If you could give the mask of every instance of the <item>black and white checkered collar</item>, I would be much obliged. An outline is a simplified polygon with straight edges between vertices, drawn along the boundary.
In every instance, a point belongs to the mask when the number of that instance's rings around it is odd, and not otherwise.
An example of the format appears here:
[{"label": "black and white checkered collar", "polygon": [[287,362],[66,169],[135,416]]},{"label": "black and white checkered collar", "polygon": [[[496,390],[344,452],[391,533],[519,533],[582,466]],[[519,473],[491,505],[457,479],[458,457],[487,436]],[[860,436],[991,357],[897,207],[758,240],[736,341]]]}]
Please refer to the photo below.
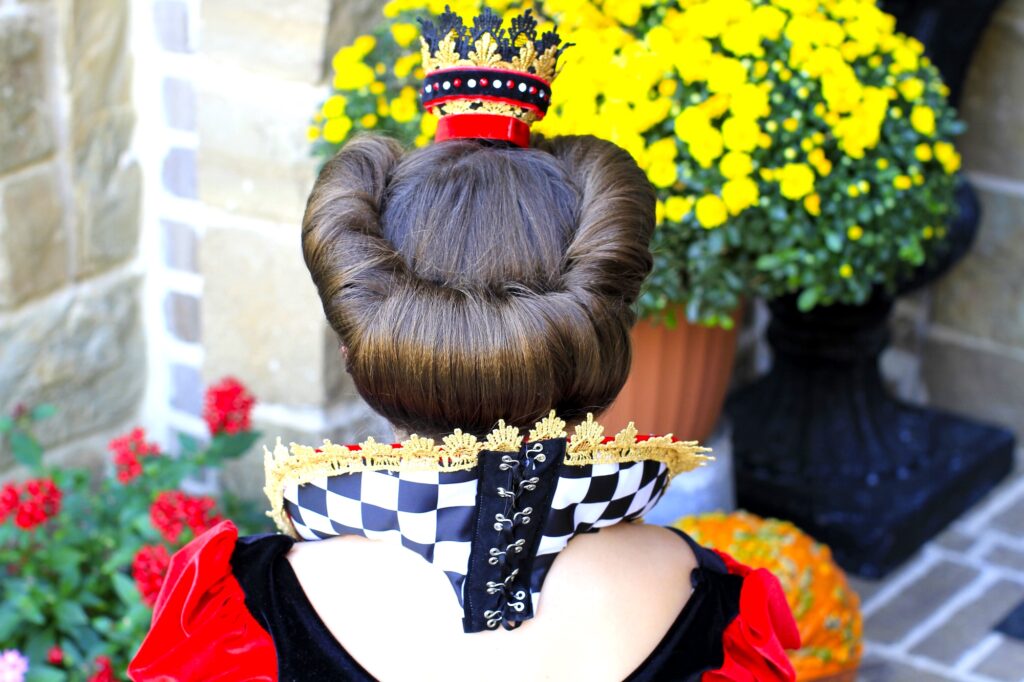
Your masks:
[{"label": "black and white checkered collar", "polygon": [[273,453],[266,452],[267,488],[272,514],[283,532],[308,541],[343,535],[355,535],[402,544],[445,572],[464,611],[464,628],[468,633],[503,626],[511,629],[535,614],[543,581],[556,556],[575,535],[619,523],[639,519],[657,503],[673,475],[700,466],[710,460],[696,443],[676,441],[671,436],[639,437],[632,424],[614,437],[604,438],[603,428],[590,417],[567,438],[564,422],[552,415],[532,428],[527,439],[503,423],[483,441],[457,431],[436,447],[432,440],[413,437],[400,444],[379,444],[371,439],[357,446],[341,446],[326,442],[318,449],[294,445],[288,450],[278,443]]}]

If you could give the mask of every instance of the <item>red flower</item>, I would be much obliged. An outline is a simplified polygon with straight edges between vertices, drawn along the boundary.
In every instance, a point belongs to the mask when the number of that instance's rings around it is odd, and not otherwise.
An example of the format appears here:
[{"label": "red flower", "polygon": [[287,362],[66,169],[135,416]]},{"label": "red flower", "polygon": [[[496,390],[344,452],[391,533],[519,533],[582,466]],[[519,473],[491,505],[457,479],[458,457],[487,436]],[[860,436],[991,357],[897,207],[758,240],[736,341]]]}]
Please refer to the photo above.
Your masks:
[{"label": "red flower", "polygon": [[126,483],[138,477],[142,472],[142,467],[139,459],[142,457],[159,455],[159,445],[145,441],[145,431],[140,428],[136,428],[130,432],[114,439],[108,445],[114,456],[114,462],[117,468],[117,477],[120,482]]},{"label": "red flower", "polygon": [[14,522],[20,529],[29,530],[45,523],[59,512],[63,494],[51,479],[32,479],[21,485],[7,484],[0,491],[0,523],[8,517],[13,514]]},{"label": "red flower", "polygon": [[17,508],[20,497],[20,490],[15,484],[5,484],[0,490],[0,524],[4,523],[7,517]]},{"label": "red flower", "polygon": [[49,649],[47,653],[47,662],[54,666],[62,666],[64,661],[64,655],[62,650],[59,645],[55,645]]},{"label": "red flower", "polygon": [[170,544],[177,543],[183,530],[186,526],[197,536],[220,521],[220,516],[210,514],[215,505],[214,499],[207,497],[192,497],[180,491],[166,491],[159,494],[150,508],[150,517],[153,525]]},{"label": "red flower", "polygon": [[255,399],[242,383],[231,377],[226,377],[219,383],[208,388],[206,393],[203,416],[212,436],[221,433],[233,434],[250,429],[252,407],[255,403]]},{"label": "red flower", "polygon": [[149,606],[153,606],[163,583],[170,562],[170,558],[167,548],[162,545],[148,545],[142,547],[136,554],[132,563],[132,575],[144,603]]},{"label": "red flower", "polygon": [[116,682],[111,661],[108,656],[99,656],[94,661],[96,672],[88,678],[87,682]]}]

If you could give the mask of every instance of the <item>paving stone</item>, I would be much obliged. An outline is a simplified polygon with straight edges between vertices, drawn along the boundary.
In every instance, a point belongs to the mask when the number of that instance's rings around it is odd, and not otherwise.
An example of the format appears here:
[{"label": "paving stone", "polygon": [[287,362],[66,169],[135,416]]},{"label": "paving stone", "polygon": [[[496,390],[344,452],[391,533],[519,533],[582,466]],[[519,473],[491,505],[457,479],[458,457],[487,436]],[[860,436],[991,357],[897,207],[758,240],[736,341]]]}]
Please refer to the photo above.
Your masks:
[{"label": "paving stone", "polygon": [[864,658],[857,676],[858,682],[949,682],[958,680],[956,676],[948,676],[939,675],[911,666],[877,657]]},{"label": "paving stone", "polygon": [[935,544],[946,549],[957,552],[966,552],[974,543],[976,539],[954,528],[948,528],[934,539]]},{"label": "paving stone", "polygon": [[972,672],[1006,682],[1018,682],[1024,679],[1024,642],[1018,641],[1011,638],[1004,638],[1000,645],[976,666]]},{"label": "paving stone", "polygon": [[1024,551],[1017,550],[1002,543],[996,543],[981,559],[986,563],[1002,566],[1017,571],[1024,572]]},{"label": "paving stone", "polygon": [[991,526],[1004,531],[1013,537],[1024,538],[1024,497],[1021,497],[1007,509],[993,518]]},{"label": "paving stone", "polygon": [[992,628],[1024,597],[1024,585],[1007,580],[1000,580],[978,597],[957,611],[948,621],[913,648],[912,653],[922,655],[952,666],[963,654],[992,632]]},{"label": "paving stone", "polygon": [[933,566],[926,574],[910,585],[868,618],[865,625],[865,631],[869,640],[885,643],[893,643],[898,641],[917,625],[939,605],[943,603],[978,575],[978,571],[968,566],[950,561],[942,561]]},{"label": "paving stone", "polygon": [[880,580],[871,580],[851,575],[847,575],[847,579],[852,589],[857,593],[860,598],[862,605],[872,598],[886,583]]}]

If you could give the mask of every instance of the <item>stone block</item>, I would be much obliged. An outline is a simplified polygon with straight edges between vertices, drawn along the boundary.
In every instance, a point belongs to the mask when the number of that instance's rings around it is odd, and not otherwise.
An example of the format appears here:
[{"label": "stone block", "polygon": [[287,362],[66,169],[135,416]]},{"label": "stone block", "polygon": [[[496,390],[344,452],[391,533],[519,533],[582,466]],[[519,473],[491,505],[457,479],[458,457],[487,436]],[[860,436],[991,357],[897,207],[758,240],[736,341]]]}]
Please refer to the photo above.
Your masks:
[{"label": "stone block", "polygon": [[892,661],[868,656],[862,663],[857,675],[857,682],[957,682],[957,677],[951,676],[938,675],[916,667]]},{"label": "stone block", "polygon": [[334,401],[328,390],[328,364],[341,364],[333,341],[334,352],[329,352],[334,334],[327,326],[320,302],[301,255],[298,229],[284,229],[269,231],[214,227],[207,231],[200,250],[201,269],[204,279],[202,322],[205,347],[204,377],[211,379],[230,374],[245,382],[261,402],[297,406],[320,407]]},{"label": "stone block", "polygon": [[140,277],[127,276],[101,279],[57,294],[0,318],[0,413],[7,413],[17,404],[53,403],[59,412],[37,434],[46,445],[53,445],[123,424],[136,417],[145,386],[146,366],[139,303]]},{"label": "stone block", "polygon": [[[1024,551],[1013,548],[1001,543],[996,543],[983,557],[983,561],[995,565],[1001,566],[1020,573],[1024,576]],[[1018,514],[1024,513],[1024,509],[1017,509]]]},{"label": "stone block", "polygon": [[330,0],[294,0],[288,3],[277,0],[204,0],[201,6],[202,27],[201,52],[220,64],[230,65],[276,77],[313,83],[321,79],[322,59],[330,12]]},{"label": "stone block", "polygon": [[973,59],[966,78],[960,116],[967,122],[968,129],[962,140],[965,168],[1024,181],[1024,109],[1019,105],[1024,99],[1024,80],[1018,76],[1024,72],[1024,0],[1005,0],[987,29]]},{"label": "stone block", "polygon": [[1024,350],[1024,238],[1024,194],[1016,195],[979,188],[978,192],[982,205],[982,224],[974,247],[952,271],[936,285],[934,296],[934,319],[939,323],[967,334]]},{"label": "stone block", "polygon": [[196,112],[196,95],[193,85],[187,81],[175,78],[165,78],[163,82],[163,99],[165,120],[168,126],[179,130],[194,131],[197,125]]},{"label": "stone block", "polygon": [[991,527],[1004,531],[1012,537],[1020,538],[1024,537],[1024,498],[1015,501],[1009,508],[992,518]]},{"label": "stone block", "polygon": [[933,540],[939,546],[952,551],[962,553],[968,551],[973,545],[977,538],[966,534],[954,528],[947,528]]},{"label": "stone block", "polygon": [[162,174],[163,185],[170,193],[182,198],[193,199],[197,197],[197,164],[196,151],[182,148],[171,148],[163,161]]},{"label": "stone block", "polygon": [[0,187],[0,308],[16,305],[36,296],[49,292],[68,280],[69,272],[69,251],[59,174],[55,165],[44,165],[10,177]]},{"label": "stone block", "polygon": [[45,43],[42,32],[41,22],[31,15],[0,16],[0,151],[0,174],[42,158],[54,149],[54,136],[51,120],[52,104],[47,94],[49,80]]},{"label": "stone block", "polygon": [[972,672],[992,678],[996,680],[1008,682],[1019,682],[1024,666],[1024,642],[1018,641],[1005,637],[1002,642],[984,659],[976,666]]},{"label": "stone block", "polygon": [[937,606],[943,603],[978,575],[978,571],[966,565],[949,561],[941,561],[935,565],[923,576],[909,586],[868,617],[865,623],[865,632],[871,641],[892,644],[897,642],[934,611]]},{"label": "stone block", "polygon": [[139,165],[128,153],[135,116],[129,108],[102,112],[91,119],[92,123],[74,120],[73,175],[75,186],[75,209],[77,213],[77,230],[78,272],[84,276],[103,271],[134,256],[137,250],[140,225],[142,180]]},{"label": "stone block", "polygon": [[[65,47],[71,99],[71,117],[79,124],[88,127],[92,119],[108,108],[131,106],[131,61],[128,48],[129,44],[130,16],[128,0],[74,0],[70,10],[69,25],[65,35]],[[76,135],[76,141],[81,145],[82,138]]]},{"label": "stone block", "polygon": [[164,309],[168,331],[174,336],[183,341],[196,344],[202,340],[201,327],[201,306],[199,298],[177,292],[169,292],[164,299]]},{"label": "stone block", "polygon": [[161,224],[162,228],[164,261],[170,268],[191,272],[198,272],[198,239],[195,230],[192,226],[177,222],[164,220]]},{"label": "stone block", "polygon": [[186,3],[182,0],[157,0],[153,4],[154,26],[158,41],[163,49],[172,52],[185,53],[193,51],[190,40],[188,8]]},{"label": "stone block", "polygon": [[912,653],[925,656],[948,665],[954,665],[963,654],[972,648],[991,632],[994,627],[1024,596],[1024,585],[1008,580],[1000,580],[975,599],[961,608],[945,623],[914,647]]},{"label": "stone block", "polygon": [[199,196],[205,202],[232,212],[299,226],[316,173],[316,161],[310,157],[306,131],[310,118],[324,94],[320,88],[264,78],[245,78],[235,84],[210,84],[198,94],[202,105],[199,109]]},{"label": "stone block", "polygon": [[935,406],[981,420],[1000,424],[1021,434],[1021,416],[1024,412],[1024,359],[976,344],[967,344],[944,336],[932,335],[924,345],[922,368],[931,401]]}]

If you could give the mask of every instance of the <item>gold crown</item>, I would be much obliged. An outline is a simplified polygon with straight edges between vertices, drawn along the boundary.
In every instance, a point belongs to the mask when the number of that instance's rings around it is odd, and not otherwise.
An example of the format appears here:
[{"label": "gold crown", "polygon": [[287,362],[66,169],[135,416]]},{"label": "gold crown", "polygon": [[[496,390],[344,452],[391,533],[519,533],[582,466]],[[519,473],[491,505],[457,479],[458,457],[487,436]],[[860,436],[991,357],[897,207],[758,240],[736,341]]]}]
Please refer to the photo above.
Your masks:
[{"label": "gold crown", "polygon": [[548,31],[538,38],[536,21],[530,10],[512,18],[508,30],[501,28],[502,19],[487,7],[475,18],[472,26],[466,26],[461,17],[447,8],[436,22],[422,20],[421,48],[426,75],[421,93],[424,106],[442,117],[453,114],[496,114],[513,117],[527,124],[543,118],[547,110],[551,94],[550,85],[559,73],[558,58],[569,44],[563,44],[556,31]]}]

